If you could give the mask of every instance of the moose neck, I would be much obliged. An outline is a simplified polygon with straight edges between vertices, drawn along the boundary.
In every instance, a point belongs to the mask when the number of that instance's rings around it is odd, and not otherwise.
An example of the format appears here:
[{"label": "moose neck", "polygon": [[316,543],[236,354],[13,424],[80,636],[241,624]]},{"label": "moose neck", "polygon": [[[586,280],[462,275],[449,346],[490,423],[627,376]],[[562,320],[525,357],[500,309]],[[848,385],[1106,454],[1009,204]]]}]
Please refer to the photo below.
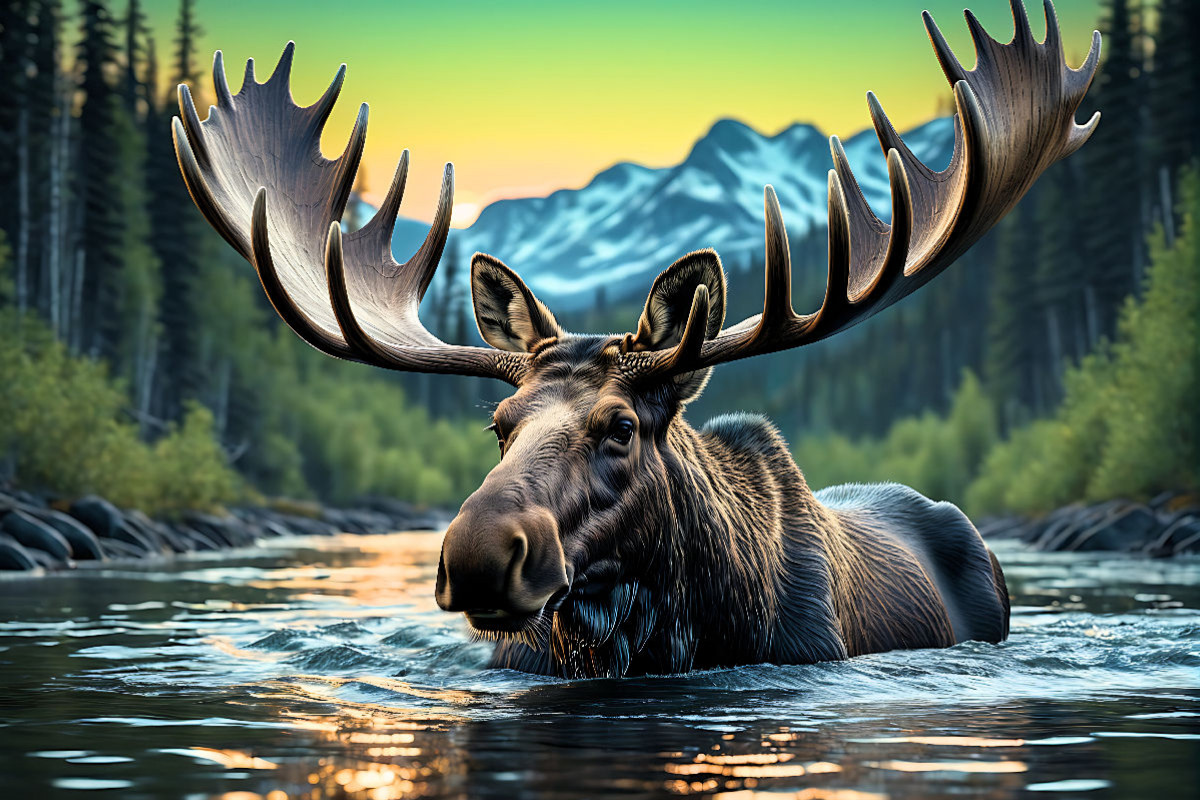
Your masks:
[{"label": "moose neck", "polygon": [[[665,457],[671,496],[669,513],[661,516],[661,545],[684,555],[678,586],[685,596],[676,600],[692,641],[695,667],[770,660],[783,649],[789,652],[812,650],[814,657],[838,646],[826,633],[832,619],[832,608],[805,608],[806,597],[824,597],[829,575],[816,540],[828,526],[820,524],[827,511],[816,501],[781,437],[769,423],[760,418],[739,415],[715,419],[698,432],[678,416],[669,429]],[[667,553],[659,563],[671,562]]]}]

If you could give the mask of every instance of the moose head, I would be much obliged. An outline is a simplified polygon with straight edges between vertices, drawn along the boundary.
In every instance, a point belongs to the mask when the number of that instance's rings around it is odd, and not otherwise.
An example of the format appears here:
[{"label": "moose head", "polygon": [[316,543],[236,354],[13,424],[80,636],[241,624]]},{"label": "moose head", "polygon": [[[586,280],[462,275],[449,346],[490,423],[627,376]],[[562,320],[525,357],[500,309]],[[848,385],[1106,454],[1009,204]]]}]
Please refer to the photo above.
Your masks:
[{"label": "moose head", "polygon": [[[1073,117],[1098,64],[1099,34],[1079,71],[1066,67],[1052,4],[1046,2],[1047,36],[1035,42],[1020,0],[1014,0],[1015,36],[1007,45],[992,40],[966,12],[978,55],[974,70],[963,69],[927,13],[924,21],[956,102],[954,155],[944,172],[930,171],[903,143],[872,94],[867,101],[889,172],[892,218],[885,224],[869,209],[836,136],[831,139],[833,166],[828,175],[828,278],[822,307],[806,315],[792,310],[788,237],[774,192],[765,187],[765,296],[762,313],[724,328],[726,284],[718,254],[708,249],[685,255],[655,279],[635,330],[618,336],[567,333],[515,272],[492,256],[476,253],[470,266],[475,315],[485,347],[445,344],[422,326],[417,308],[434,275],[450,226],[453,170],[447,165],[432,228],[417,254],[401,265],[392,258],[391,239],[409,164],[406,150],[379,211],[364,228],[345,235],[339,226],[364,147],[368,108],[362,104],[346,151],[333,161],[320,154],[320,134],[341,87],[345,66],[317,103],[301,109],[290,99],[289,78],[294,48],[290,43],[269,80],[258,84],[251,59],[239,94],[231,95],[218,51],[213,67],[217,103],[201,122],[185,85],[179,88],[181,115],[172,126],[178,158],[191,196],[212,225],[253,265],[275,310],[302,339],[329,355],[395,370],[491,377],[516,387],[492,415],[501,458],[446,531],[436,585],[436,602],[446,610],[463,612],[477,633],[502,640],[510,657],[567,674],[623,674],[641,656],[644,671],[677,671],[692,664],[698,648],[770,638],[787,580],[775,580],[791,518],[838,525],[813,499],[772,430],[726,418],[695,432],[680,414],[720,363],[806,345],[837,334],[898,302],[944,270],[1010,210],[1045,169],[1083,145],[1098,119],[1078,126]],[[737,622],[711,609],[722,598],[738,600]]]}]

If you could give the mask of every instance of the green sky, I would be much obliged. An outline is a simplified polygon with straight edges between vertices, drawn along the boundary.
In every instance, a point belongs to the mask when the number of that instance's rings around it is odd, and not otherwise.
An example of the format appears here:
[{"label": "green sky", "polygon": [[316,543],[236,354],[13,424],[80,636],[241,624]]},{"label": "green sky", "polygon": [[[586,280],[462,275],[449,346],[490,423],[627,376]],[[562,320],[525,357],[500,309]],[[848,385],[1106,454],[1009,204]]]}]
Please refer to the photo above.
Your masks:
[{"label": "green sky", "polygon": [[[293,90],[299,103],[315,100],[342,61],[349,65],[342,98],[324,137],[326,153],[341,151],[359,101],[370,103],[371,121],[364,163],[371,195],[383,192],[403,147],[412,150],[413,162],[403,214],[419,218],[431,216],[443,162],[455,162],[457,223],[469,222],[478,206],[502,197],[538,194],[560,187],[581,185],[600,169],[626,159],[656,166],[676,163],[718,117],[736,117],[769,134],[799,120],[846,137],[870,124],[863,95],[873,89],[900,130],[928,120],[949,94],[921,23],[920,11],[928,7],[962,60],[973,64],[973,53],[961,13],[963,0],[854,0],[660,3],[617,0],[594,4],[530,1],[413,3],[400,0],[343,0],[339,2],[286,2],[282,0],[198,0],[195,11],[204,31],[200,48],[206,77],[200,93],[211,101],[206,69],[214,49],[223,49],[235,92],[246,57],[255,57],[260,78],[266,78],[287,39],[297,43]],[[1070,64],[1079,65],[1099,17],[1099,0],[1060,0],[1057,7]],[[178,4],[173,0],[150,0],[146,11],[165,63]],[[1011,37],[1011,16],[1005,0],[973,0],[973,10],[998,39]],[[1040,4],[1031,12],[1035,36],[1043,32]]]}]

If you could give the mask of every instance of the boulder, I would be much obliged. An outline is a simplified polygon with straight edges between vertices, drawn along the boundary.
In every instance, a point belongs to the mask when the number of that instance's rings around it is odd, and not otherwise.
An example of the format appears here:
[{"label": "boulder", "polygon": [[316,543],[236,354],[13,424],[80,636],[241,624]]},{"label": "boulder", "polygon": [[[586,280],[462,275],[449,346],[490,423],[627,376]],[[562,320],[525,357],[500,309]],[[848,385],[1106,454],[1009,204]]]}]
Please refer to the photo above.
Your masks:
[{"label": "boulder", "polygon": [[124,521],[122,514],[114,505],[102,498],[95,496],[87,496],[72,503],[69,508],[70,515],[77,519],[90,529],[98,536],[104,538],[115,538]]},{"label": "boulder", "polygon": [[1074,551],[1120,551],[1129,552],[1142,551],[1153,541],[1160,527],[1154,511],[1147,506],[1135,505],[1111,514],[1075,538],[1066,549]]},{"label": "boulder", "polygon": [[104,537],[100,539],[102,549],[107,559],[135,560],[144,558],[151,554],[147,550],[115,538]]},{"label": "boulder", "polygon": [[26,548],[39,550],[51,556],[55,562],[64,563],[72,558],[72,549],[67,539],[51,526],[20,510],[14,510],[7,513],[0,522],[0,530],[7,534]]},{"label": "boulder", "polygon": [[19,571],[28,571],[37,568],[39,564],[32,554],[22,545],[10,536],[0,533],[0,570]]},{"label": "boulder", "polygon": [[1200,533],[1200,517],[1189,514],[1182,514],[1175,518],[1146,549],[1149,554],[1157,556],[1169,556],[1178,553],[1177,549],[1183,543]]},{"label": "boulder", "polygon": [[51,526],[68,541],[71,547],[72,557],[76,560],[101,560],[105,557],[98,538],[94,533],[73,517],[52,509],[29,509],[29,514]]}]

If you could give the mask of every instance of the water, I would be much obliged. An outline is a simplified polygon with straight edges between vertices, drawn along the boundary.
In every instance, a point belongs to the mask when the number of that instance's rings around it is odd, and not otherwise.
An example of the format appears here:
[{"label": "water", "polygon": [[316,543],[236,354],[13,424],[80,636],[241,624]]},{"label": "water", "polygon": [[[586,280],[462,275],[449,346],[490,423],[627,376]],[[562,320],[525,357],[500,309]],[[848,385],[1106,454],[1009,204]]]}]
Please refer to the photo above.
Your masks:
[{"label": "water", "polygon": [[416,534],[270,542],[261,550],[187,557],[171,563],[88,570],[38,579],[0,578],[0,797],[171,797],[232,800],[301,798],[702,796],[733,800],[862,800],[957,797],[1178,798],[1200,794],[1200,559],[1166,561],[1034,553],[1008,546],[999,550],[1014,598],[1012,638],[1001,646],[967,643],[947,650],[888,653],[842,663],[792,667],[759,666],[666,678],[569,682],[484,669],[489,646],[471,641],[460,618],[438,611],[432,597],[440,535]]}]

